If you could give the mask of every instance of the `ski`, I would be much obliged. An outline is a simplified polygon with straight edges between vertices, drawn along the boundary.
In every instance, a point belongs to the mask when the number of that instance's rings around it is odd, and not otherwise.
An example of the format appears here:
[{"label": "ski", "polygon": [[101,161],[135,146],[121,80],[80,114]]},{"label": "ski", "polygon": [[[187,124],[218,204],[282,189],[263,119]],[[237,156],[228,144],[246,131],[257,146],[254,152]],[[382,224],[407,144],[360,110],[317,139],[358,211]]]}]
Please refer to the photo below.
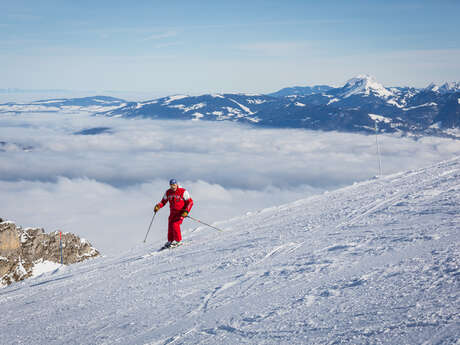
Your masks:
[{"label": "ski", "polygon": [[[181,241],[180,244],[173,246],[168,246],[170,247],[164,246],[163,246],[160,248],[144,255],[143,254],[142,258],[145,258],[153,256],[158,254],[166,249],[173,249],[182,246],[184,243],[184,241]],[[189,242],[191,241],[187,241],[187,243]]]},{"label": "ski", "polygon": [[173,249],[179,247],[183,245],[183,241],[179,242],[179,243],[167,246],[167,245],[162,246],[158,251],[162,251],[166,249]]}]

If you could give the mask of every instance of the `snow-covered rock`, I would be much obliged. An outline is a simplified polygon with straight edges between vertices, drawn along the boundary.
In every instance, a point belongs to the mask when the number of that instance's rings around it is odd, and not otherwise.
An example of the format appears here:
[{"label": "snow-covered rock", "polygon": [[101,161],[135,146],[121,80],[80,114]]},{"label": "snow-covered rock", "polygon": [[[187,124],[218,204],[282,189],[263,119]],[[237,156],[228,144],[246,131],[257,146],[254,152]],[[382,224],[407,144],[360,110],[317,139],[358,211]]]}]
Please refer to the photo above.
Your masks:
[{"label": "snow-covered rock", "polygon": [[[24,229],[17,226],[14,222],[8,221],[3,222],[0,218],[0,262],[0,286],[4,286],[44,272],[47,268],[54,269],[56,265],[60,265],[60,237],[59,232],[55,232],[47,234],[40,228],[28,228]],[[63,264],[67,265],[100,255],[99,252],[87,241],[67,232],[62,235],[62,248]]]}]

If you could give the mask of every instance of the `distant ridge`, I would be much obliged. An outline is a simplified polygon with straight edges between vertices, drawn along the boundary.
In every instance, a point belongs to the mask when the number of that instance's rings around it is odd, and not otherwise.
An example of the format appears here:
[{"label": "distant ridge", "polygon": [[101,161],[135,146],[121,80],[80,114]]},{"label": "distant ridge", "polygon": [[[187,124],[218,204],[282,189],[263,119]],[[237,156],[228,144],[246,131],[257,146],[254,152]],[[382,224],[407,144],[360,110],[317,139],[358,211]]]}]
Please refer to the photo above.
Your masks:
[{"label": "distant ridge", "polygon": [[300,86],[290,87],[284,88],[276,92],[268,94],[270,96],[278,97],[282,97],[298,95],[302,96],[309,95],[326,92],[332,89],[333,89],[333,87],[326,85],[317,85],[312,87],[308,86]]},{"label": "distant ridge", "polygon": [[288,87],[273,93],[256,95],[244,94],[208,94],[196,96],[176,95],[137,102],[132,102],[117,98],[104,96],[96,96],[79,98],[42,100],[29,103],[6,103],[0,105],[0,113],[48,112],[71,113],[81,112],[110,117],[206,121],[228,121],[239,122],[259,127],[286,128],[300,128],[313,130],[370,133],[378,132],[414,136],[434,135],[460,139],[460,83],[456,82],[446,83],[440,86],[433,84],[421,89],[409,87],[385,87],[370,75],[361,75],[350,79],[341,87],[333,87],[325,85]]}]

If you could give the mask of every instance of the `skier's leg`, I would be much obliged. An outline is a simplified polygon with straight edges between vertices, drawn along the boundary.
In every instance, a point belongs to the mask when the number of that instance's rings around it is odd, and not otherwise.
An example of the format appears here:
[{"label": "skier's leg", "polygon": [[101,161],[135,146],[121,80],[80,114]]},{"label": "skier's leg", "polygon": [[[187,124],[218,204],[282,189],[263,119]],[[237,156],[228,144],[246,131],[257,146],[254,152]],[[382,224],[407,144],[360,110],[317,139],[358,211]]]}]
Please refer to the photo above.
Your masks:
[{"label": "skier's leg", "polygon": [[172,232],[172,236],[174,241],[180,242],[182,239],[181,233],[181,229],[180,227],[182,223],[183,219],[182,219],[179,214],[176,218],[175,216],[171,224]]},{"label": "skier's leg", "polygon": [[168,241],[171,242],[174,240],[174,220],[175,220],[173,215],[171,214],[168,219]]}]

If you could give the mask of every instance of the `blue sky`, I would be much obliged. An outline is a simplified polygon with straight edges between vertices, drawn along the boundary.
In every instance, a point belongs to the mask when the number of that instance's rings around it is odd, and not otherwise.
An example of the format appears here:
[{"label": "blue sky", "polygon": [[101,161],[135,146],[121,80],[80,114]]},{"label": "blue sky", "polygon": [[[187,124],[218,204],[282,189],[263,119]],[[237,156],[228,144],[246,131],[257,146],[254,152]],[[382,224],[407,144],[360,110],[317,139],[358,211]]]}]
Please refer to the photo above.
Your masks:
[{"label": "blue sky", "polygon": [[1,1],[0,6],[0,88],[139,91],[161,94],[179,93],[198,94],[208,92],[271,92],[287,86],[325,84],[340,85],[353,76],[363,73],[373,75],[386,86],[407,85],[422,87],[432,82],[460,81],[460,26],[458,20],[460,1],[269,1],[126,1],[46,1]]}]

